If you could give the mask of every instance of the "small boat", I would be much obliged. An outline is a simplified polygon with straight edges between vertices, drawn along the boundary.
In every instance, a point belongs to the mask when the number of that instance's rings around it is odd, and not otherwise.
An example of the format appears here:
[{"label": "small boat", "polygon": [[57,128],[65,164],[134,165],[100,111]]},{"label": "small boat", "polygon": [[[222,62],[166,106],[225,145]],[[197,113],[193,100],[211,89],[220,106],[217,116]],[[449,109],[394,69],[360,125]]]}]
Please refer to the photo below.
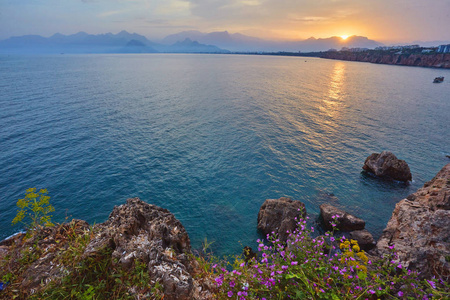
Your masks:
[{"label": "small boat", "polygon": [[433,82],[434,83],[442,83],[444,81],[444,77],[442,76],[440,77],[436,77]]}]

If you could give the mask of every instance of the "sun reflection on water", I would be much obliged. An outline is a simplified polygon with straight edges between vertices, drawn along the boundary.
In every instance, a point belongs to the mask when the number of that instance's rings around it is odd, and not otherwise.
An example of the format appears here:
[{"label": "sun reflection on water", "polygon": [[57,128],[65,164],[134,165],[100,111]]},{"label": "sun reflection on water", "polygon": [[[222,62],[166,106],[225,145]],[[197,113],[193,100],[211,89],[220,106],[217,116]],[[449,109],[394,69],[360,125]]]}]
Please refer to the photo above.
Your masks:
[{"label": "sun reflection on water", "polygon": [[325,113],[328,117],[335,118],[342,109],[344,104],[342,99],[345,93],[346,64],[343,62],[336,62],[333,69],[328,87],[328,92],[323,101],[321,106],[319,107],[321,111]]}]

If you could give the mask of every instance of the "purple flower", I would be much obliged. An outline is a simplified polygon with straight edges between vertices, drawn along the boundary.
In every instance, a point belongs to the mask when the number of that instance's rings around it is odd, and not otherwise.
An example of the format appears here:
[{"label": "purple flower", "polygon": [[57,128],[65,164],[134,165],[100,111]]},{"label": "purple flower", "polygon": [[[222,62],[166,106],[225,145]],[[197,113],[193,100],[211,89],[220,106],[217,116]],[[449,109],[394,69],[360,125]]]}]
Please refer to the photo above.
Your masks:
[{"label": "purple flower", "polygon": [[368,291],[370,294],[375,294],[375,291],[371,289]]},{"label": "purple flower", "polygon": [[217,277],[216,279],[215,277],[215,281],[220,287],[223,283],[223,278],[219,277]]},{"label": "purple flower", "polygon": [[403,292],[401,291],[399,291],[398,294],[399,297],[402,297],[403,296]]},{"label": "purple flower", "polygon": [[436,287],[435,282],[431,281],[432,280],[427,280],[427,281],[430,285],[432,288],[436,289]]},{"label": "purple flower", "polygon": [[233,279],[232,281],[230,281],[229,285],[231,286],[229,287],[233,287],[231,288],[235,287],[235,283]]},{"label": "purple flower", "polygon": [[233,296],[233,292],[232,291],[228,291],[227,296],[228,294],[229,299],[230,298]]},{"label": "purple flower", "polygon": [[292,260],[291,265],[297,265],[299,263],[297,261],[293,261]]}]

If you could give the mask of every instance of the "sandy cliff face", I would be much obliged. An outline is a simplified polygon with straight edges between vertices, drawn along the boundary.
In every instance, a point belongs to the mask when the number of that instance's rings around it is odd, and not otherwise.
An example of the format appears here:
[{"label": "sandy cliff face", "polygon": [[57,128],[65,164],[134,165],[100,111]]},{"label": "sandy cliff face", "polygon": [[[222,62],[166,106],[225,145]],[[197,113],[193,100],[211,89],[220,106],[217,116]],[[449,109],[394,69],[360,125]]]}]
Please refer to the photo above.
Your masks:
[{"label": "sandy cliff face", "polygon": [[390,246],[394,245],[400,260],[405,267],[421,272],[420,275],[425,278],[435,276],[448,279],[450,273],[450,164],[447,164],[435,177],[415,193],[402,200],[397,204],[389,221],[382,235],[377,244],[377,248],[380,253],[388,253]]},{"label": "sandy cliff face", "polygon": [[351,61],[356,61],[395,65],[416,66],[426,67],[443,68],[450,68],[450,54],[392,54],[375,51],[366,51],[364,52],[327,52],[323,54],[322,58],[346,60]]}]

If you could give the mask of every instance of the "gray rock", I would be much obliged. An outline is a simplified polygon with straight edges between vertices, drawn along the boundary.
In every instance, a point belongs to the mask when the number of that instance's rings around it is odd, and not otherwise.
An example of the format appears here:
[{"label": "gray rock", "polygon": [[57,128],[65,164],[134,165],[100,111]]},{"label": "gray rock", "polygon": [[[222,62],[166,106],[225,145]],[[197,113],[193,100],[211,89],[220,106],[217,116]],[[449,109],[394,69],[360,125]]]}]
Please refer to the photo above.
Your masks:
[{"label": "gray rock", "polygon": [[371,233],[365,229],[361,230],[358,230],[350,232],[349,235],[350,239],[357,240],[358,244],[362,250],[368,251],[372,249],[376,246],[376,244]]},{"label": "gray rock", "polygon": [[164,289],[165,299],[191,299],[194,292],[193,279],[189,271],[193,269],[186,255],[191,253],[190,242],[187,232],[181,223],[167,210],[144,202],[137,198],[130,198],[124,205],[116,206],[105,223],[99,224],[96,228],[97,234],[91,241],[87,247],[84,256],[93,255],[106,247],[113,249],[112,256],[124,268],[132,268],[134,260],[139,260],[147,264],[151,280],[160,282]]},{"label": "gray rock", "polygon": [[332,230],[333,228],[331,224],[333,221],[332,216],[336,215],[340,216],[337,219],[338,223],[336,228],[342,231],[349,231],[360,230],[364,229],[365,225],[365,221],[350,214],[340,209],[329,204],[321,204],[320,207],[320,217],[323,223],[324,228],[328,230]]},{"label": "gray rock", "polygon": [[387,225],[381,237],[377,243],[377,250],[379,254],[389,253],[389,246],[394,245],[400,261],[405,267],[419,271],[422,278],[427,278],[434,276],[446,279],[450,276],[450,264],[448,260],[450,252],[450,164],[447,164],[434,178],[415,193],[402,200],[397,204]]},{"label": "gray rock", "polygon": [[257,227],[263,234],[269,234],[273,232],[277,233],[280,240],[285,241],[287,240],[288,235],[287,231],[292,232],[296,229],[298,220],[294,218],[302,218],[306,216],[306,211],[305,206],[302,202],[285,197],[282,197],[278,199],[268,199],[264,202],[259,211],[257,220],[258,224]]},{"label": "gray rock", "polygon": [[400,160],[392,153],[388,151],[384,151],[379,154],[378,153],[374,153],[367,157],[364,164],[363,169],[376,175],[376,176],[390,178],[396,180],[405,182],[412,180],[412,176],[408,164],[404,160]]}]

